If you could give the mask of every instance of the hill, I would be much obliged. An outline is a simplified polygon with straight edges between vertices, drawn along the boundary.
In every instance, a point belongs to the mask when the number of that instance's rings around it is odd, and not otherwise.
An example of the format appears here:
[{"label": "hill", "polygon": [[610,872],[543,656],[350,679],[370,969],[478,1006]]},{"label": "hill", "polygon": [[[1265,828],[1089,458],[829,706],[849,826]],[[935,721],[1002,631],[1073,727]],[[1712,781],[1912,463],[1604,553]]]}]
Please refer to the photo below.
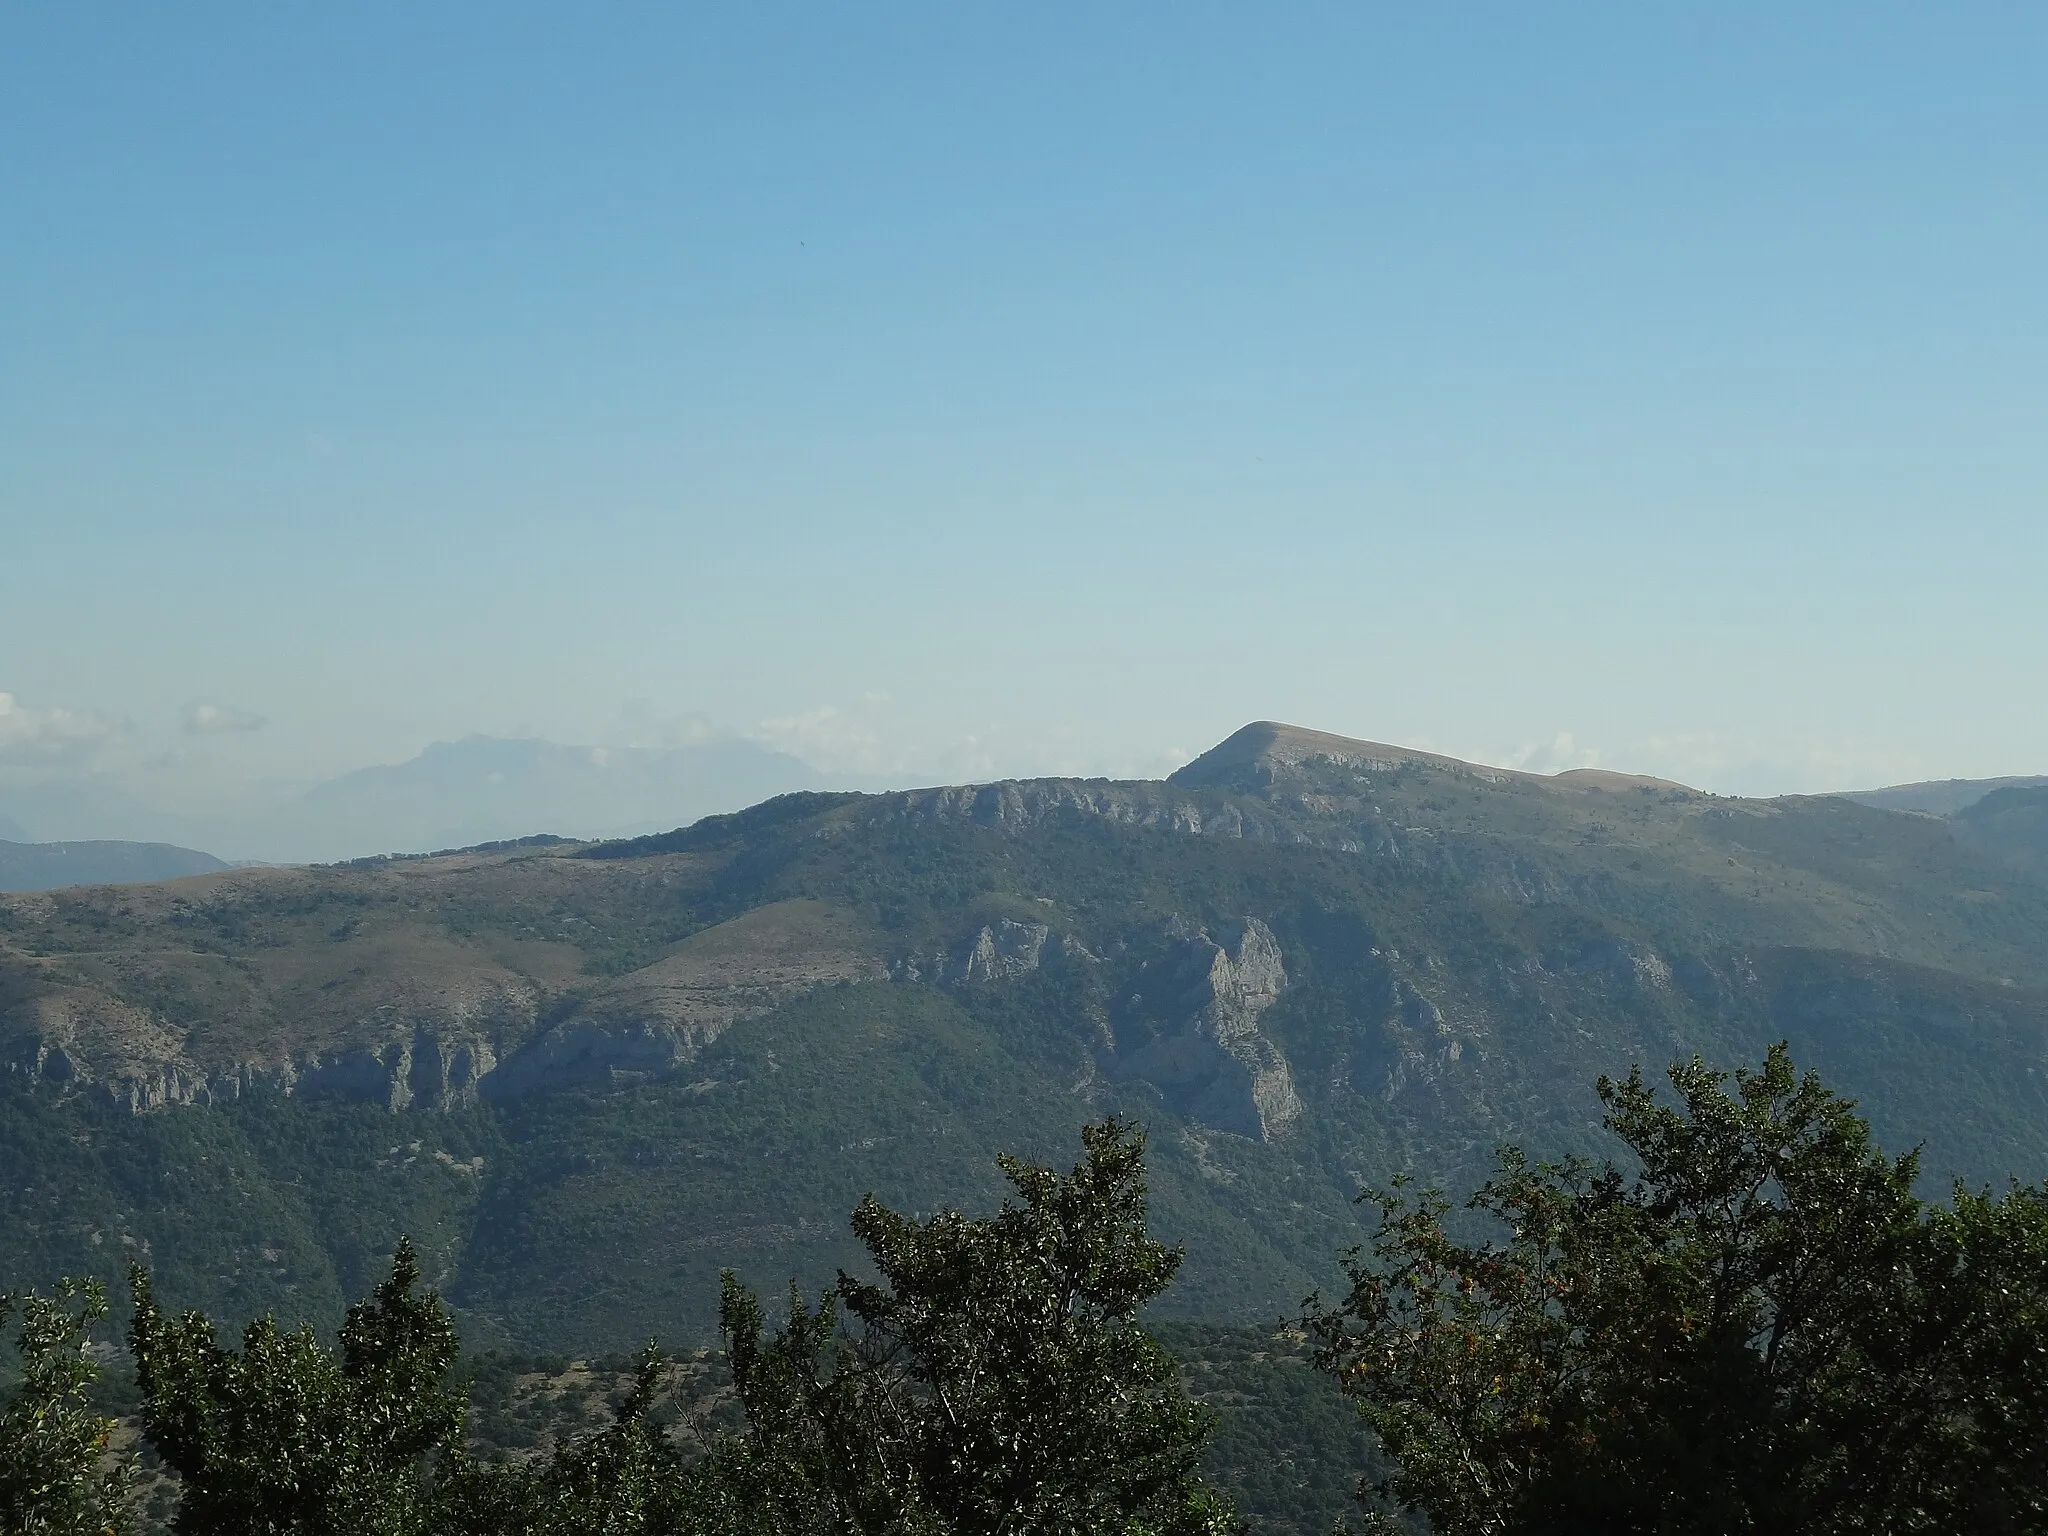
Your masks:
[{"label": "hill", "polygon": [[873,795],[798,793],[658,836],[589,844],[552,841],[331,868],[239,870],[161,885],[14,896],[0,902],[0,1058],[9,1065],[0,1159],[16,1218],[0,1230],[0,1286],[149,1255],[168,1299],[232,1318],[266,1307],[331,1320],[409,1230],[481,1345],[601,1353],[657,1333],[686,1344],[707,1339],[721,1266],[773,1288],[855,1261],[844,1215],[867,1190],[903,1210],[990,1202],[994,1151],[1065,1158],[1078,1122],[1119,1109],[1151,1126],[1157,1224],[1190,1252],[1172,1307],[1218,1324],[1268,1321],[1335,1276],[1334,1254],[1360,1236],[1356,1188],[1399,1171],[1466,1187],[1510,1137],[1546,1154],[1603,1149],[1592,1078],[1687,1053],[1754,1061],[1775,1038],[1860,1101],[1888,1146],[1924,1144],[1930,1181],[2048,1172],[2048,887],[1947,821],[1823,797],[1744,802],[1620,774],[1532,776],[1264,723],[1246,728],[1164,782],[1034,780]]},{"label": "hill", "polygon": [[225,870],[230,866],[208,854],[167,844],[104,841],[33,843],[0,840],[0,892],[27,892],[86,885],[116,885],[160,881]]},{"label": "hill", "polygon": [[1842,797],[1876,808],[1941,816],[1953,816],[1976,804],[1992,793],[2007,789],[2048,786],[2048,776],[2013,776],[1979,780],[1958,779],[1920,782],[1864,791],[1845,792]]},{"label": "hill", "polygon": [[2048,877],[2048,783],[2031,786],[2014,786],[1995,790],[1950,817],[1958,840],[2011,867],[2039,879]]}]

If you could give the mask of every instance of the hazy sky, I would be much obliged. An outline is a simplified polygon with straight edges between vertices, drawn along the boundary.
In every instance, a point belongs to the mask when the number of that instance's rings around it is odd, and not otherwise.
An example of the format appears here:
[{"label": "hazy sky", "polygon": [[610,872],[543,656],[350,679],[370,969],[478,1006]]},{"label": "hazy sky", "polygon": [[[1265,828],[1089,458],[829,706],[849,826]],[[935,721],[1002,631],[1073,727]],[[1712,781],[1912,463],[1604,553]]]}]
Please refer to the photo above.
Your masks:
[{"label": "hazy sky", "polygon": [[0,4],[0,694],[0,760],[177,787],[329,773],[477,731],[619,745],[740,731],[840,772],[941,778],[1061,771],[1155,772],[1259,716],[1539,768],[1593,761],[1747,793],[2048,770],[2048,9],[2037,5],[431,5]]}]

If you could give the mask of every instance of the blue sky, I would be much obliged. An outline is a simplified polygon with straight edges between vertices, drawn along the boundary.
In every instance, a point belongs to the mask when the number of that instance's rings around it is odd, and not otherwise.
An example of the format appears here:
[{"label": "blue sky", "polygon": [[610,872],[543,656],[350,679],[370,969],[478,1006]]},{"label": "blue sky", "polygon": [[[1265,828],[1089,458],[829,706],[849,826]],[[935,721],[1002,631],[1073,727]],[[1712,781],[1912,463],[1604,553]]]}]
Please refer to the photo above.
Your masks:
[{"label": "blue sky", "polygon": [[328,774],[476,732],[627,745],[741,732],[846,775],[952,779],[1049,771],[1153,773],[1261,716],[1544,769],[1592,761],[1744,793],[2048,770],[2048,604],[2048,12],[2037,6],[484,6],[26,5],[0,2],[0,694],[0,769],[99,776],[170,798]]}]

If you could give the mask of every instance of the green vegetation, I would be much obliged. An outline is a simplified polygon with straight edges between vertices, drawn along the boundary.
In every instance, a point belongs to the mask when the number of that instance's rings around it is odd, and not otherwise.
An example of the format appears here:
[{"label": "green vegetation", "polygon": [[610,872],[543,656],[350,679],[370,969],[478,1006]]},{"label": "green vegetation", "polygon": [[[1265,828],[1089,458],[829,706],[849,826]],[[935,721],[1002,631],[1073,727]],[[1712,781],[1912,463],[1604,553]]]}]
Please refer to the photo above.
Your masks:
[{"label": "green vegetation", "polygon": [[1377,1488],[1440,1533],[2034,1531],[2048,1528],[2048,1187],[2014,1187],[2001,1198],[1958,1189],[1951,1207],[1930,1209],[1915,1194],[1917,1156],[1888,1160],[1871,1145],[1867,1124],[1776,1047],[1761,1070],[1727,1078],[1694,1060],[1671,1069],[1679,1107],[1662,1104],[1640,1075],[1599,1085],[1613,1127],[1641,1171],[1631,1179],[1612,1164],[1532,1164],[1512,1148],[1471,1203],[1507,1236],[1467,1245],[1445,1231],[1446,1200],[1396,1187],[1379,1196],[1380,1228],[1349,1264],[1351,1290],[1338,1304],[1312,1309],[1319,1364],[1337,1376],[1398,1464]]},{"label": "green vegetation", "polygon": [[[728,1272],[720,1283],[721,1356],[674,1361],[650,1344],[635,1362],[457,1360],[455,1324],[402,1242],[388,1278],[346,1316],[334,1347],[262,1317],[228,1350],[204,1314],[165,1315],[139,1266],[130,1336],[142,1432],[176,1487],[173,1530],[222,1536],[551,1536],[597,1530],[707,1536],[1155,1536],[1236,1531],[1303,1536],[1336,1517],[1357,1478],[1369,1528],[1526,1536],[1611,1532],[2048,1532],[2048,1185],[1922,1201],[1914,1154],[1887,1159],[1858,1115],[1778,1047],[1732,1080],[1695,1059],[1672,1067],[1673,1105],[1635,1073],[1598,1090],[1629,1163],[1535,1163],[1513,1147],[1469,1204],[1494,1234],[1472,1243],[1452,1235],[1441,1193],[1385,1190],[1374,1237],[1347,1255],[1348,1293],[1307,1303],[1304,1333],[1139,1324],[1183,1260],[1149,1233],[1143,1135],[1114,1119],[1083,1128],[1084,1159],[1068,1173],[1001,1157],[1011,1195],[992,1216],[909,1216],[867,1197],[851,1220],[874,1279],[841,1273],[813,1307],[792,1287],[785,1321],[772,1331],[756,1294]],[[84,1400],[96,1368],[81,1346],[106,1307],[97,1290],[20,1297],[20,1377],[0,1416],[0,1498],[10,1532],[119,1530],[132,1522],[131,1463],[106,1453],[111,1424]],[[556,1404],[556,1434],[545,1444],[511,1409],[540,1381]],[[471,1413],[522,1449],[493,1446],[464,1422]],[[608,1421],[593,1413],[601,1374],[612,1390]]]},{"label": "green vegetation", "polygon": [[114,1424],[87,1403],[87,1390],[99,1374],[89,1350],[91,1327],[107,1317],[105,1293],[96,1283],[65,1283],[48,1296],[31,1292],[0,1297],[0,1326],[16,1321],[13,1389],[0,1404],[0,1528],[12,1536],[92,1536],[125,1529],[129,1472],[123,1463],[107,1464],[105,1455]]},{"label": "green vegetation", "polygon": [[[377,1277],[403,1232],[479,1347],[600,1353],[652,1333],[697,1348],[714,1338],[717,1272],[817,1286],[858,1258],[837,1218],[866,1190],[908,1211],[984,1200],[995,1150],[1042,1157],[1085,1121],[1122,1113],[1151,1128],[1159,1229],[1190,1256],[1166,1309],[1217,1324],[1258,1325],[1339,1276],[1331,1256],[1362,1235],[1351,1193],[1403,1171],[1447,1188],[1478,1183],[1504,1140],[1545,1158],[1617,1152],[1586,1083],[1616,1060],[1753,1059],[1780,1038],[1853,1098],[1888,1144],[1921,1145],[1928,1184],[1992,1181],[2048,1163],[2048,887],[1958,838],[1950,823],[1832,800],[1730,801],[1652,786],[1595,790],[1403,761],[1264,754],[1198,765],[1169,784],[1032,783],[904,796],[794,796],[658,838],[591,846],[542,842],[351,868],[242,871],[171,884],[0,898],[1,1286],[40,1286],[147,1258],[166,1299],[239,1324],[268,1310],[331,1327]],[[1274,934],[1286,979],[1256,1028],[1289,1067],[1300,1116],[1264,1141],[1130,1067],[1135,1051],[1198,1024],[1178,975],[1190,939],[1250,920]],[[528,1066],[550,1030],[586,1020],[624,1040],[686,1035],[667,1067],[593,1072],[519,1096],[495,1096],[450,1064]],[[962,957],[1004,923],[1048,932],[1033,964],[966,976]]]},{"label": "green vegetation", "polygon": [[1386,1461],[1368,1427],[1327,1374],[1315,1371],[1309,1339],[1295,1326],[1255,1328],[1164,1320],[1154,1333],[1179,1362],[1192,1397],[1216,1416],[1203,1463],[1204,1476],[1235,1507],[1250,1536],[1329,1536],[1334,1526],[1357,1517],[1357,1488],[1382,1476]]},{"label": "green vegetation", "polygon": [[138,1266],[133,1273],[135,1312],[130,1335],[148,1441],[182,1484],[175,1530],[211,1536],[288,1532],[360,1532],[367,1536],[404,1536],[437,1528],[420,1497],[419,1472],[424,1460],[459,1434],[464,1404],[447,1381],[458,1352],[455,1331],[436,1296],[416,1294],[420,1273],[410,1246],[401,1241],[390,1276],[367,1301],[349,1309],[335,1352],[322,1347],[309,1326],[285,1334],[268,1315],[248,1325],[239,1352],[220,1348],[212,1323],[197,1311],[169,1318],[157,1306],[148,1274]]},{"label": "green vegetation", "polygon": [[[806,1297],[884,1278],[843,1218],[866,1195],[909,1217],[991,1209],[1004,1193],[996,1153],[1048,1163],[1082,1126],[1113,1117],[1148,1128],[1151,1230],[1187,1256],[1145,1319],[1182,1359],[1188,1392],[1219,1414],[1202,1466],[1259,1531],[1325,1534],[1354,1478],[1388,1473],[1372,1438],[1278,1320],[1350,1283],[1338,1256],[1372,1236],[1360,1186],[1475,1187],[1511,1143],[1531,1165],[1634,1163],[1590,1081],[1619,1061],[1758,1060],[1779,1039],[1855,1104],[1883,1145],[1921,1148],[1914,1199],[2048,1168],[2048,883],[1967,825],[1828,800],[1731,801],[1661,786],[1553,782],[1277,740],[1199,762],[1167,784],[1042,781],[890,796],[796,796],[657,838],[591,846],[542,841],[347,868],[238,871],[160,885],[0,898],[0,1287],[49,1289],[66,1274],[112,1282],[139,1260],[166,1312],[197,1309],[233,1336],[262,1315],[309,1323],[321,1348],[389,1270],[401,1239],[471,1350],[466,1452],[483,1465],[550,1455],[556,1439],[633,1460],[636,1442],[613,1416],[640,1368],[615,1352],[652,1335],[677,1349],[636,1418],[695,1456],[748,1422],[719,1342],[720,1274],[775,1295],[794,1277]],[[1485,1209],[1443,1211],[1444,1239],[1476,1250],[1495,1234]],[[90,1387],[100,1414],[140,1411],[127,1364]],[[157,1494],[175,1474],[143,1461]]]},{"label": "green vegetation", "polygon": [[769,1334],[756,1296],[729,1274],[722,1283],[721,1324],[744,1429],[689,1445],[654,1414],[670,1363],[650,1345],[610,1424],[520,1461],[482,1461],[467,1451],[454,1381],[455,1332],[437,1296],[421,1293],[411,1248],[401,1244],[390,1278],[351,1312],[332,1351],[305,1328],[286,1335],[269,1317],[250,1325],[239,1351],[222,1349],[203,1314],[166,1318],[138,1267],[132,1340],[146,1437],[180,1480],[179,1532],[401,1536],[414,1532],[568,1533],[593,1529],[719,1532],[948,1532],[1199,1533],[1229,1529],[1230,1514],[1197,1473],[1208,1417],[1188,1398],[1171,1357],[1137,1326],[1137,1313],[1169,1285],[1181,1257],[1146,1234],[1143,1137],[1112,1120],[1084,1132],[1085,1158],[1068,1176],[1012,1158],[1000,1165],[1018,1197],[984,1220],[943,1211],[922,1222],[864,1200],[853,1223],[881,1278],[868,1283],[843,1275],[813,1310],[793,1290],[787,1324]]}]

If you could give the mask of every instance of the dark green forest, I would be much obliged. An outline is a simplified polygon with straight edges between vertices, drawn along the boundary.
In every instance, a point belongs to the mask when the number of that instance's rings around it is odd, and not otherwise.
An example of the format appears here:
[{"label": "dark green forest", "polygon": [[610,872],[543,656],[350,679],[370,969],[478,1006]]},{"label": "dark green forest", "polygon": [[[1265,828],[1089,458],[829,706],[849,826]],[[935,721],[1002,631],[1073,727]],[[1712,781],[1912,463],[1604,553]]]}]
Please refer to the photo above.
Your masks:
[{"label": "dark green forest", "polygon": [[129,1267],[128,1389],[145,1456],[117,1448],[91,1335],[110,1313],[96,1281],[7,1296],[16,1352],[0,1424],[0,1515],[11,1532],[89,1532],[161,1526],[187,1533],[755,1532],[1140,1533],[1314,1530],[1352,1490],[1365,1528],[1450,1532],[2030,1532],[2048,1529],[2048,1184],[1921,1198],[1918,1153],[1887,1157],[1859,1115],[1779,1046],[1755,1069],[1677,1062],[1662,1090],[1637,1072],[1596,1086],[1624,1160],[1538,1162],[1511,1146],[1464,1206],[1485,1235],[1460,1237],[1447,1196],[1404,1180],[1364,1196],[1379,1212],[1370,1237],[1340,1255],[1348,1287],[1304,1300],[1293,1327],[1267,1335],[1150,1320],[1185,1256],[1150,1233],[1144,1133],[1114,1118],[1083,1128],[1083,1158],[1066,1172],[1005,1154],[996,1163],[1009,1194],[990,1215],[906,1214],[864,1197],[849,1221],[865,1270],[773,1307],[728,1271],[719,1282],[720,1349],[673,1359],[657,1345],[603,1364],[463,1356],[457,1326],[407,1242],[332,1337],[260,1316],[230,1345],[203,1312],[167,1310],[145,1264]]}]

